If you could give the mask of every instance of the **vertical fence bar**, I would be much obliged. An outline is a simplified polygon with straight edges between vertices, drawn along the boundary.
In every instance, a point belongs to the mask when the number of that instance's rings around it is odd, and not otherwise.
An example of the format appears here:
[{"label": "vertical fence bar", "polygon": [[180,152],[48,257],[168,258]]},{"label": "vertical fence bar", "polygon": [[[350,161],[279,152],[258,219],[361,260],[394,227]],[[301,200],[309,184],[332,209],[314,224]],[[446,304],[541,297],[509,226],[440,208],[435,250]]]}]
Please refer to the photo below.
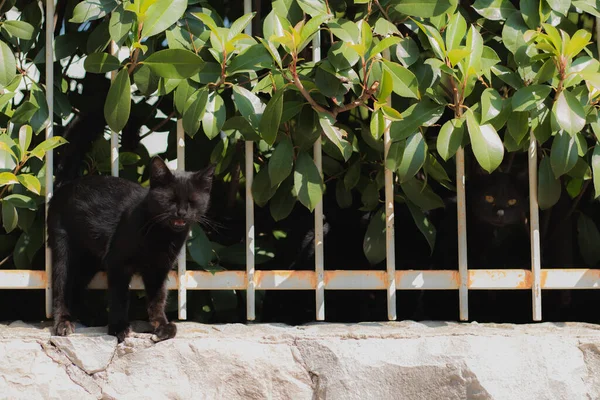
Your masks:
[{"label": "vertical fence bar", "polygon": [[[384,142],[384,163],[385,173],[384,177],[385,191],[385,205],[386,227],[386,258],[387,280],[387,298],[388,320],[397,320],[396,299],[396,289],[395,272],[396,268],[395,261],[395,226],[393,176],[393,171],[387,168],[385,162],[388,156],[391,144],[391,139],[389,129],[391,125],[391,120],[385,119]],[[389,60],[391,55],[388,48],[383,53],[383,57]],[[392,107],[391,95],[387,100],[388,106]]]},{"label": "vertical fence bar", "polygon": [[[53,135],[53,77],[54,71],[53,64],[54,42],[53,44],[54,30],[54,19],[55,7],[54,0],[46,0],[46,32],[45,40],[46,44],[45,59],[46,66],[45,70],[46,86],[46,97],[48,105],[49,117],[48,125],[46,128],[46,140],[50,139]],[[48,245],[47,226],[45,224],[45,233],[46,237],[45,246],[45,266],[46,276],[45,299],[45,310],[47,319],[52,317],[52,263],[51,252]],[[45,205],[46,217],[48,213],[48,206],[53,194],[53,150],[46,151],[46,163],[45,184],[46,188],[45,199]]]},{"label": "vertical fence bar", "polygon": [[[178,317],[181,321],[187,319],[187,297],[186,264],[186,245],[184,244],[178,257]],[[177,171],[185,171],[185,132],[184,132],[182,119],[177,119]]]},{"label": "vertical fence bar", "polygon": [[542,317],[541,308],[541,255],[540,242],[539,219],[537,180],[537,144],[533,130],[531,130],[530,135],[529,155],[528,162],[530,206],[530,230],[531,260],[532,276],[533,280],[532,285],[532,299],[533,321],[541,321]]},{"label": "vertical fence bar", "polygon": [[458,235],[458,262],[460,282],[459,294],[460,321],[468,321],[468,275],[467,252],[467,235],[466,212],[465,179],[464,150],[461,145],[456,154],[456,171],[457,193],[457,213]]},{"label": "vertical fence bar", "polygon": [[[251,321],[255,320],[255,282],[254,278],[255,268],[255,237],[254,214],[254,206],[251,188],[252,188],[254,170],[253,161],[253,141],[245,141],[245,171],[246,185],[245,189],[246,209],[246,270],[247,280],[246,284],[247,320]],[[252,13],[252,5],[251,0],[244,0],[244,14]],[[252,35],[252,24],[248,24],[245,30],[245,34]]]},{"label": "vertical fence bar", "polygon": [[[316,206],[314,211],[315,231],[315,268],[317,283],[315,295],[316,303],[316,320],[321,321],[325,320],[325,300],[324,267],[324,253],[323,214],[323,203],[322,198]],[[313,148],[314,161],[321,177],[323,177],[322,164],[322,145],[320,136],[315,142]],[[321,34],[319,31],[313,39],[312,45],[313,47],[313,61],[317,62],[321,60]]]},{"label": "vertical fence bar", "polygon": [[[111,130],[111,176],[119,176],[119,149],[118,151],[119,143],[119,133]],[[116,57],[118,52],[118,47],[114,41],[110,41],[110,53]],[[117,72],[116,70],[111,72],[111,83],[115,79]]]}]

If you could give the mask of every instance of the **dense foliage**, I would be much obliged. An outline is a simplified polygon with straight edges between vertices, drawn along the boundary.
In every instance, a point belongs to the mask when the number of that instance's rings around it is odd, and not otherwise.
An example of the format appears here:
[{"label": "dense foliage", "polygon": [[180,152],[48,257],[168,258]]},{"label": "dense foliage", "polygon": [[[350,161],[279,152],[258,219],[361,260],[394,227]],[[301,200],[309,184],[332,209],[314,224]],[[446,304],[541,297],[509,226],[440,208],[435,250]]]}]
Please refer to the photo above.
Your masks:
[{"label": "dense foliage", "polygon": [[[286,219],[297,202],[312,211],[326,188],[334,190],[339,208],[349,207],[358,192],[362,210],[373,211],[364,250],[373,265],[384,259],[383,180],[384,166],[396,172],[396,207],[406,207],[432,248],[436,232],[426,213],[445,205],[431,184],[454,190],[455,154],[462,144],[486,172],[494,172],[507,156],[528,151],[530,135],[535,135],[539,152],[539,204],[545,210],[555,205],[564,186],[571,198],[590,204],[600,193],[600,121],[597,108],[600,97],[600,64],[593,29],[600,5],[596,0],[476,0],[473,4],[451,0],[280,0],[254,3],[255,12],[242,15],[242,1],[163,0],[70,0],[57,3],[55,23],[54,119],[58,136],[71,115],[101,99],[108,127],[122,133],[121,175],[145,183],[148,152],[140,140],[156,132],[169,132],[168,145],[162,156],[174,160],[176,119],[181,118],[187,137],[187,168],[196,169],[210,161],[216,164],[222,194],[221,210],[237,208],[243,214],[243,140],[254,141],[256,173],[252,189],[257,206],[267,208],[275,222]],[[44,74],[45,20],[42,2],[23,0],[0,1],[0,198],[2,210],[0,245],[1,268],[31,269],[43,266],[43,153],[65,142],[59,138],[44,142],[43,131],[49,120]],[[211,242],[201,229],[196,229],[188,247],[192,262],[209,270],[244,263],[243,243],[223,245]],[[579,213],[580,247],[589,266],[600,262],[600,234],[591,218]],[[109,142],[101,139],[88,159],[88,173],[109,173]],[[313,162],[312,146],[316,140],[323,140],[323,178]],[[322,61],[311,61],[312,38],[319,32],[322,38]],[[383,155],[383,132],[389,121],[392,144],[387,161]],[[127,121],[142,128],[142,137],[128,133]],[[258,263],[270,257],[259,241]],[[83,64],[86,74],[77,75],[72,67]],[[122,50],[111,55],[111,40]],[[250,23],[255,35],[244,33]]]}]

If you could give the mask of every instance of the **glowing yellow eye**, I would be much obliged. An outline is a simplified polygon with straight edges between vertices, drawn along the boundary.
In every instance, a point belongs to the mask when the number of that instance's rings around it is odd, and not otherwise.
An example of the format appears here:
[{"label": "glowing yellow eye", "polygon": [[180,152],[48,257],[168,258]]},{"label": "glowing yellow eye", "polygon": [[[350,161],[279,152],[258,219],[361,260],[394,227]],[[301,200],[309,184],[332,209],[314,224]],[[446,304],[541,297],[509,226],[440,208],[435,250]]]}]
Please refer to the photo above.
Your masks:
[{"label": "glowing yellow eye", "polygon": [[486,195],[485,198],[486,202],[491,203],[495,202],[494,201],[494,197],[489,195]]},{"label": "glowing yellow eye", "polygon": [[512,199],[508,200],[508,205],[511,206],[515,205],[517,202],[517,200],[515,199]]}]

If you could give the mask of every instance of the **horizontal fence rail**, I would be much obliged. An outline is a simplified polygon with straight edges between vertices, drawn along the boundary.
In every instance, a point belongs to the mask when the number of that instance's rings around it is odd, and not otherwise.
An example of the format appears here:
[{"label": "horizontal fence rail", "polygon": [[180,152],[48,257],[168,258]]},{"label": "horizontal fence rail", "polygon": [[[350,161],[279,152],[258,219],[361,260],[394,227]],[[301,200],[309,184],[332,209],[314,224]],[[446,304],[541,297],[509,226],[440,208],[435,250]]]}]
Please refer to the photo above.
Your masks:
[{"label": "horizontal fence rail", "polygon": [[[183,279],[179,279],[177,271],[170,272],[168,283],[168,290],[180,290],[179,282],[184,282],[186,290],[245,290],[248,278],[246,271],[222,271],[213,273],[205,271],[193,271],[187,270]],[[470,269],[467,278],[467,288],[471,290],[509,290],[533,288],[533,275],[531,271],[523,269],[505,270],[476,270]],[[452,270],[408,270],[394,272],[396,290],[458,290],[461,284],[460,272]],[[258,270],[254,272],[253,282],[256,290],[315,290],[318,286],[317,273],[313,271],[272,270],[268,271]],[[329,290],[387,290],[387,271],[357,270],[353,271],[341,270],[324,271],[324,289]],[[600,289],[600,269],[540,269],[540,289],[551,290],[580,289]],[[46,271],[14,270],[0,270],[0,289],[44,289],[46,285]],[[107,289],[106,274],[100,271],[89,284],[89,289]],[[140,277],[135,275],[129,287],[134,290],[143,290],[143,284]]]},{"label": "horizontal fence rail", "polygon": [[[571,268],[553,269],[540,269],[539,221],[537,195],[537,146],[535,138],[531,132],[529,154],[531,270],[521,269],[508,270],[474,269],[468,267],[466,232],[466,211],[464,151],[461,146],[457,154],[458,232],[459,265],[457,270],[397,270],[395,265],[394,230],[393,171],[385,169],[386,236],[387,262],[386,270],[324,270],[323,251],[323,215],[322,202],[315,209],[315,269],[307,271],[273,270],[269,271],[255,270],[255,236],[254,203],[251,190],[254,172],[254,147],[251,141],[245,142],[246,222],[246,271],[231,271],[211,272],[186,270],[185,250],[178,257],[178,269],[168,275],[167,289],[178,291],[178,314],[180,319],[187,319],[186,290],[246,290],[247,320],[255,320],[255,290],[314,290],[316,298],[316,320],[325,320],[325,290],[387,290],[388,319],[396,320],[396,290],[458,290],[460,302],[460,320],[468,320],[468,290],[532,290],[533,320],[541,320],[541,290],[582,289],[600,289],[600,269]],[[46,315],[51,318],[52,292],[52,268],[50,250],[46,247],[46,269],[41,271],[27,270],[0,270],[0,289],[44,289],[46,294]],[[53,18],[46,17],[46,92],[50,121],[46,131],[46,139],[53,136],[53,92],[54,82],[53,59],[54,29]],[[181,120],[177,120],[177,170],[185,170],[185,137]],[[53,194],[53,150],[46,152],[46,207]],[[119,132],[111,132],[111,174],[118,177],[119,143]],[[106,273],[100,271],[89,284],[89,289],[107,289]],[[314,162],[322,175],[321,144],[319,140],[314,145]],[[313,40],[313,61],[321,60],[320,33]],[[142,278],[135,275],[129,287],[134,290],[143,290]],[[45,16],[54,16],[55,1],[46,1]],[[390,136],[387,128],[384,133],[386,158],[390,145]],[[244,0],[244,13],[252,12],[251,0]],[[111,41],[110,49],[112,54],[118,55],[119,48]],[[600,19],[596,20],[596,28],[600,36]],[[251,25],[247,25],[246,33],[251,35]]]}]

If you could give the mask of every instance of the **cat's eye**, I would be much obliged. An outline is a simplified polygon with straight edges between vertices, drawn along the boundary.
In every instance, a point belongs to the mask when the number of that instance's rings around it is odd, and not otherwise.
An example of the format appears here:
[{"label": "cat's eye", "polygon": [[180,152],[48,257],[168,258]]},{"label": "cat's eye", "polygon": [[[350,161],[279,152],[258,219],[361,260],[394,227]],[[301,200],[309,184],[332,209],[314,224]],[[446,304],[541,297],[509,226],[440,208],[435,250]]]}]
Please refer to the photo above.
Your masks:
[{"label": "cat's eye", "polygon": [[494,201],[494,197],[489,195],[486,195],[485,198],[486,202],[491,203],[495,202]]},{"label": "cat's eye", "polygon": [[517,200],[515,199],[512,199],[508,200],[508,205],[510,206],[514,206],[517,202]]}]

